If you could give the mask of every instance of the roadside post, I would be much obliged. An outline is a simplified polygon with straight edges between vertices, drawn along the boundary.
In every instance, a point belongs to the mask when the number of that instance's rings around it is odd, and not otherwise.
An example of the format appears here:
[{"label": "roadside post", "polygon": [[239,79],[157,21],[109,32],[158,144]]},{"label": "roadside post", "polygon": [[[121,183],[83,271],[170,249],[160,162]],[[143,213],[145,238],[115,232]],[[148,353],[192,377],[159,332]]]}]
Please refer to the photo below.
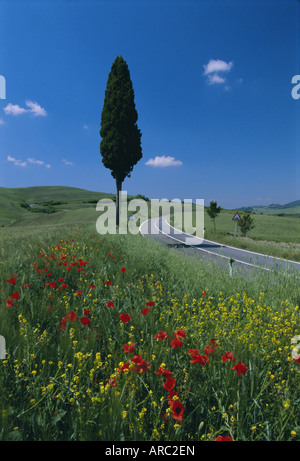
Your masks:
[{"label": "roadside post", "polygon": [[235,220],[235,228],[234,237],[236,237],[237,233],[237,225],[238,221],[241,221],[241,218],[238,212],[236,212],[232,219],[234,222]]}]

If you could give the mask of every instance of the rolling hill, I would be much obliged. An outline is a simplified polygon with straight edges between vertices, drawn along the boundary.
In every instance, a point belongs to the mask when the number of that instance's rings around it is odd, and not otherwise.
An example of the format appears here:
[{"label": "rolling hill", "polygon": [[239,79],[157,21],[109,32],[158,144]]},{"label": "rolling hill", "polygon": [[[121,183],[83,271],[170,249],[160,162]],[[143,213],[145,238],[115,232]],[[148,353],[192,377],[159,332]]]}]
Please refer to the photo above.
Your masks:
[{"label": "rolling hill", "polygon": [[238,208],[239,211],[249,211],[253,213],[259,214],[263,214],[284,215],[291,215],[300,217],[300,200],[296,200],[283,205],[277,204],[273,204],[262,206],[250,206]]},{"label": "rolling hill", "polygon": [[[74,187],[58,186],[36,186],[38,187],[18,188],[4,188],[0,187],[0,226],[32,225],[37,225],[45,223],[66,223],[70,222],[74,219],[74,215],[80,217],[84,220],[89,219],[94,219],[95,215],[95,207],[98,200],[105,198],[114,199],[116,195],[107,193],[91,191]],[[72,211],[72,218],[70,215],[69,211]]]}]

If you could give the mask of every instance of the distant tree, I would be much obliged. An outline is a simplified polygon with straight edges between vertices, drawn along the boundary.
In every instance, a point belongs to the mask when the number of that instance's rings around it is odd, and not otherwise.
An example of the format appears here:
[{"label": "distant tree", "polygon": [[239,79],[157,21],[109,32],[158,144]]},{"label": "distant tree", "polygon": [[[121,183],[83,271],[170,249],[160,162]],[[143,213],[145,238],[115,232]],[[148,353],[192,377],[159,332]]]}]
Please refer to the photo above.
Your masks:
[{"label": "distant tree", "polygon": [[145,201],[149,201],[149,198],[145,196],[142,194],[137,194],[136,197],[136,199],[140,199]]},{"label": "distant tree", "polygon": [[242,216],[240,221],[238,223],[242,236],[246,236],[246,235],[249,231],[255,227],[254,222],[254,220],[249,213],[247,213]]},{"label": "distant tree", "polygon": [[129,70],[126,61],[119,55],[113,63],[110,72],[108,76],[103,107],[101,117],[101,127],[99,132],[101,137],[100,148],[100,152],[102,156],[102,161],[105,167],[111,170],[111,174],[116,182],[116,225],[119,226],[119,195],[122,189],[122,184],[125,178],[130,176],[134,166],[142,158],[141,139],[141,133],[137,125],[138,114],[137,113],[134,100],[134,92]]},{"label": "distant tree", "polygon": [[213,220],[214,224],[214,228],[216,231],[216,225],[215,220],[217,216],[218,216],[221,211],[221,206],[217,206],[217,201],[210,201],[210,204],[208,208],[207,206],[207,212],[210,218]]}]

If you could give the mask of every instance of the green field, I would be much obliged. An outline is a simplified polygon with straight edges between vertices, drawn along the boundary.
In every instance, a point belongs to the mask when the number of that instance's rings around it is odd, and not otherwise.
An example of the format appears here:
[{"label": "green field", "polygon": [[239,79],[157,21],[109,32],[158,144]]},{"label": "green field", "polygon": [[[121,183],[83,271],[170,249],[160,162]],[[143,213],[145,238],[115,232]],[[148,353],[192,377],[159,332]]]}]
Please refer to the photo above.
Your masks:
[{"label": "green field", "polygon": [[[14,189],[0,188],[0,226],[7,227],[50,226],[69,224],[95,223],[100,214],[96,209],[97,201],[105,198],[114,200],[116,195],[100,192],[95,192],[77,188],[52,186],[43,186]],[[216,219],[216,231],[212,221],[206,213],[204,217],[205,235],[206,239],[273,256],[296,261],[300,261],[300,218],[297,214],[298,207],[291,206],[279,210],[267,207],[257,209],[265,211],[252,213],[254,220],[255,227],[243,238],[238,231],[237,238],[234,238],[234,223],[231,219],[237,210],[222,210],[220,215]],[[176,226],[177,222],[171,219],[171,223]],[[128,196],[129,200],[135,197]],[[28,208],[23,208],[25,203]],[[279,211],[280,216],[274,211]]]},{"label": "green field", "polygon": [[[205,238],[210,240],[251,251],[296,261],[300,261],[300,217],[289,215],[279,216],[271,214],[251,214],[254,220],[255,227],[248,233],[246,237],[242,237],[238,227],[237,238],[234,237],[235,223],[232,219],[237,210],[230,210],[222,209],[215,221],[216,225],[216,231],[214,228],[214,223],[208,215],[206,209],[204,215]],[[171,224],[178,227],[180,226],[180,219],[170,219]],[[195,210],[192,218],[195,225]],[[245,212],[240,212],[241,217]]]},{"label": "green field", "polygon": [[235,441],[276,441],[300,440],[299,365],[293,355],[293,339],[300,335],[299,282],[292,274],[255,272],[248,279],[236,273],[230,278],[228,271],[177,252],[173,249],[138,235],[98,235],[94,223],[18,227],[2,227],[0,234],[0,334],[6,339],[6,356],[0,363],[0,440],[5,441],[92,441],[213,441],[228,438]]}]

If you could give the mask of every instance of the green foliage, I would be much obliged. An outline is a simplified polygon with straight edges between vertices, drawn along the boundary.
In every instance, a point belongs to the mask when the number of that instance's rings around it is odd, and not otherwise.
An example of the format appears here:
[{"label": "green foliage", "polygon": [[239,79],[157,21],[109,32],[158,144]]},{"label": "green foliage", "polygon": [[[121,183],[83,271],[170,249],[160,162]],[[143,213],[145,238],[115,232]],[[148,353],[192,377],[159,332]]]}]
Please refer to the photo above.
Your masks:
[{"label": "green foliage", "polygon": [[255,227],[254,222],[254,218],[251,217],[250,213],[246,213],[241,217],[241,221],[238,222],[239,227],[243,236],[247,236],[246,235],[249,231]]},{"label": "green foliage", "polygon": [[21,201],[20,204],[21,207],[27,209],[29,211],[30,211],[30,207],[28,203],[25,201]]},{"label": "green foliage", "polygon": [[129,178],[135,164],[142,158],[141,141],[141,133],[137,125],[138,114],[135,107],[134,96],[134,92],[128,67],[122,56],[118,56],[112,65],[108,78],[101,118],[101,123],[100,134],[101,138],[100,147],[100,152],[102,156],[102,161],[105,167],[111,170],[111,174],[116,181],[122,183],[127,176]]},{"label": "green foliage", "polygon": [[214,224],[214,228],[216,229],[215,220],[217,216],[218,216],[221,211],[221,206],[217,206],[217,201],[210,201],[210,204],[208,208],[207,206],[207,213],[212,220],[213,220]]}]

